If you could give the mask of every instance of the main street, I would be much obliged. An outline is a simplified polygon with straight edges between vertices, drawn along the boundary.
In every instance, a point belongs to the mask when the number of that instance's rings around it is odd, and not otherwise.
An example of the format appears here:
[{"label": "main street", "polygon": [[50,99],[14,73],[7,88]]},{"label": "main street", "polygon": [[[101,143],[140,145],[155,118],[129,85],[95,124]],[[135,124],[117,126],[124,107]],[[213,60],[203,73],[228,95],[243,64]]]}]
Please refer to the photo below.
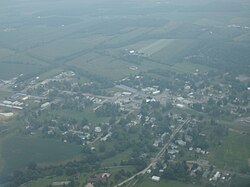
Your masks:
[{"label": "main street", "polygon": [[120,183],[115,186],[116,187],[122,186],[123,185],[132,180],[136,177],[142,174],[142,175],[146,173],[155,163],[157,163],[163,155],[167,149],[168,147],[175,137],[186,124],[190,122],[190,121],[188,118],[186,121],[182,123],[179,127],[176,128],[170,137],[170,139],[168,141],[163,147],[152,160],[148,166],[144,169],[141,171],[140,171],[129,178]]}]

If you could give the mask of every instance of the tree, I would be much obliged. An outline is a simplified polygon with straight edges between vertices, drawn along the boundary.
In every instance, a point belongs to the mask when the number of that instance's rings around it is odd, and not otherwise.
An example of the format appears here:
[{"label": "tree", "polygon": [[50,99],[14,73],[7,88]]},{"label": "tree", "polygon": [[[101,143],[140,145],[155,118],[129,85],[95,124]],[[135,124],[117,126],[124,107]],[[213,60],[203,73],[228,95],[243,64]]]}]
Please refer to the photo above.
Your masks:
[{"label": "tree", "polygon": [[36,162],[32,161],[29,163],[28,164],[27,168],[31,170],[35,170],[37,167],[37,166]]},{"label": "tree", "polygon": [[84,126],[89,124],[88,119],[87,119],[84,117],[81,122],[81,125]]}]

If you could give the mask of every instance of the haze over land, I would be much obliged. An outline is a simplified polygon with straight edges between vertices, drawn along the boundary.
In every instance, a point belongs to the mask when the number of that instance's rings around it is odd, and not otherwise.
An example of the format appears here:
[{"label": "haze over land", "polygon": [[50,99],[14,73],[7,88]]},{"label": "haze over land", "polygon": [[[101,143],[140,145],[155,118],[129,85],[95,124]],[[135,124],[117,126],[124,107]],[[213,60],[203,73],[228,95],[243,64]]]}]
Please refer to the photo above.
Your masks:
[{"label": "haze over land", "polygon": [[250,80],[250,2],[246,0],[131,0],[124,1],[114,0],[1,0],[0,5],[0,186],[21,186],[83,186],[87,184],[95,186],[136,186],[140,187],[155,186],[249,186],[250,182],[250,106],[249,102]]}]

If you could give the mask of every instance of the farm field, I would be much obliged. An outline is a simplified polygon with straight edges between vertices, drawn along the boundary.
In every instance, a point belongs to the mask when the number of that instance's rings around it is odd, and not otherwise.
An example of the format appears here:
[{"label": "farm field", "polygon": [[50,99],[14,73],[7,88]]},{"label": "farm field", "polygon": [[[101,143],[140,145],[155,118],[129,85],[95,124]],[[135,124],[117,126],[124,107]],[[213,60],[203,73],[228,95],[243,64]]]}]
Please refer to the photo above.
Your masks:
[{"label": "farm field", "polygon": [[[96,54],[91,53],[80,57],[69,62],[68,65],[74,66],[90,73],[96,75],[109,79],[114,80],[118,80],[127,76],[134,73],[133,71],[128,68],[134,65],[132,65],[122,60],[116,59],[109,56]],[[109,72],[112,71],[112,73]]]},{"label": "farm field", "polygon": [[4,58],[13,54],[15,52],[11,50],[6,48],[0,48],[0,58]]},{"label": "farm field", "polygon": [[[178,59],[180,62],[184,56],[188,54],[189,50],[191,50],[195,44],[195,41],[191,40],[174,40],[172,43],[167,46],[152,54],[149,58],[158,62],[165,64],[175,64],[177,59]],[[180,58],[181,56],[182,58]]]},{"label": "farm field", "polygon": [[0,63],[1,67],[0,72],[0,79],[4,79],[5,80],[10,79],[14,77],[16,77],[22,74],[35,74],[40,72],[43,68],[42,66],[25,64],[7,63]]},{"label": "farm field", "polygon": [[16,136],[10,136],[2,141],[1,142],[0,146],[2,162],[3,162],[2,168],[1,168],[3,172],[9,172],[14,170],[18,168],[20,169],[26,167],[31,161],[36,162],[42,164],[47,164],[51,163],[55,164],[65,160],[69,160],[74,158],[81,153],[81,147],[78,145],[66,144],[62,142],[53,140],[45,139],[34,137],[25,137],[14,135]]},{"label": "farm field", "polygon": [[58,40],[39,47],[30,49],[29,53],[37,57],[53,63],[53,62],[57,62],[64,61],[65,58],[73,56],[77,54],[89,51],[91,49],[96,47],[97,45],[105,40],[105,38],[101,36],[87,37],[89,38],[80,37],[80,38],[73,36],[74,37],[69,37],[66,39]]}]

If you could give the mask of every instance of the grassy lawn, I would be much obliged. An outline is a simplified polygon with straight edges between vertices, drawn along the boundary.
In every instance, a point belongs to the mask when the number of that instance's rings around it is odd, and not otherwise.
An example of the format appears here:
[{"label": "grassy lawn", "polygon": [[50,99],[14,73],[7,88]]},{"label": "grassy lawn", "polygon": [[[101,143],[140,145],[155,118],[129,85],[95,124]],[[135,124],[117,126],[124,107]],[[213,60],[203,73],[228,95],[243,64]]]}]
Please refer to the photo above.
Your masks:
[{"label": "grassy lawn", "polygon": [[148,177],[147,179],[145,178],[142,183],[136,185],[136,187],[201,187],[198,185],[189,184],[177,181],[169,180],[162,180],[159,182],[155,182],[151,181]]},{"label": "grassy lawn", "polygon": [[6,96],[7,97],[11,95],[11,92],[1,91],[0,92],[0,100],[4,100]]},{"label": "grassy lawn", "polygon": [[118,154],[113,157],[107,159],[102,162],[102,166],[105,167],[111,166],[114,164],[112,163],[117,163],[119,165],[121,160],[126,160],[128,159],[130,154],[131,154],[131,150],[127,150],[123,152]]},{"label": "grassy lawn", "polygon": [[220,168],[231,169],[239,169],[248,165],[248,160],[250,157],[250,143],[249,145],[250,140],[250,136],[249,134],[245,135],[243,135],[237,132],[231,131],[229,131],[227,136],[223,138],[222,146],[221,147],[211,148],[209,157],[210,161],[218,167]]},{"label": "grassy lawn", "polygon": [[93,108],[88,108],[90,109],[85,109],[84,111],[80,111],[64,110],[49,110],[45,112],[42,114],[42,118],[48,118],[48,115],[53,117],[58,116],[56,117],[64,116],[71,117],[79,121],[80,123],[83,118],[89,119],[88,120],[89,122],[95,125],[98,125],[100,123],[107,122],[108,118],[104,117],[100,117],[96,116],[95,112],[91,109]]},{"label": "grassy lawn", "polygon": [[51,78],[56,75],[60,74],[63,70],[62,68],[56,68],[52,69],[43,73],[39,75],[40,80],[44,80],[48,78]]},{"label": "grassy lawn", "polygon": [[37,181],[31,181],[25,184],[25,187],[39,187],[44,186],[44,187],[49,185],[53,182],[60,181],[66,181],[71,177],[64,176],[61,176],[57,177],[48,177],[36,180]]},{"label": "grassy lawn", "polygon": [[53,140],[45,139],[34,137],[26,137],[20,136],[15,134],[7,137],[1,142],[0,147],[2,162],[4,163],[3,167],[3,171],[6,172],[12,171],[16,169],[22,168],[32,161],[43,164],[48,163],[58,163],[63,161],[68,160],[73,158],[81,153],[81,147],[76,145],[70,144],[66,144],[62,142]]}]

